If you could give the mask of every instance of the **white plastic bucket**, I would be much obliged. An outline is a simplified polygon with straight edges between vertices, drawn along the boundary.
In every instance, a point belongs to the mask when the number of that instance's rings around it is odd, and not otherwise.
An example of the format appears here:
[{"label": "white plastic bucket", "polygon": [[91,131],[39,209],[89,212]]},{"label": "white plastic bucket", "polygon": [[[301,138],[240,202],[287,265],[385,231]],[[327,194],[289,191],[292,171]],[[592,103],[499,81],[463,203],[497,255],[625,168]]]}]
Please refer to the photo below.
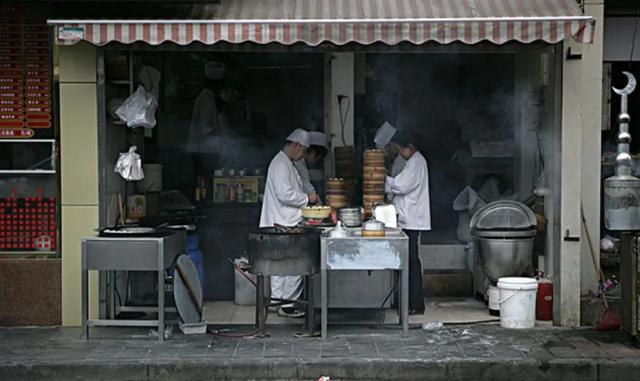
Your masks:
[{"label": "white plastic bucket", "polygon": [[499,290],[500,318],[500,325],[505,328],[513,328],[518,329],[533,328],[535,325],[535,304],[538,285],[537,281],[533,278],[515,277],[508,277],[504,278],[499,278],[497,285]]}]

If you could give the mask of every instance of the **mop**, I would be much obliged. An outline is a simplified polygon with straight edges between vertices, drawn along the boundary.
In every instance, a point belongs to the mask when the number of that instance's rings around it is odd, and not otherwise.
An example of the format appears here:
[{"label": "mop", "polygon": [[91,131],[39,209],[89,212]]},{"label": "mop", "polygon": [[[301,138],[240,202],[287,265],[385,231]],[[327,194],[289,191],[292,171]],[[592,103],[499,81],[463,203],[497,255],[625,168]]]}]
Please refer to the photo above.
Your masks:
[{"label": "mop", "polygon": [[[604,291],[602,293],[604,308],[600,321],[597,322],[596,327],[596,331],[615,331],[620,329],[621,325],[621,318],[619,314],[610,310],[606,294]],[[584,228],[595,271],[598,277],[600,287],[602,288],[602,284],[604,281],[604,275],[597,261],[590,236],[588,230],[584,211],[581,205],[581,216]]]}]

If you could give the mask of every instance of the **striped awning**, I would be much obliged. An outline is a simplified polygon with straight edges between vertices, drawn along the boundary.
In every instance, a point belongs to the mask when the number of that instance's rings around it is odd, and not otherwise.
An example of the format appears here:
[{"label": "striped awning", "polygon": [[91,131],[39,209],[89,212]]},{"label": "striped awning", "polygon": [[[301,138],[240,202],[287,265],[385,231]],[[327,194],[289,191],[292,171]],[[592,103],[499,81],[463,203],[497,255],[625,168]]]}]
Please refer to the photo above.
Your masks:
[{"label": "striped awning", "polygon": [[50,24],[55,25],[58,44],[71,44],[84,40],[96,45],[118,42],[128,44],[140,41],[153,45],[169,42],[184,45],[194,42],[213,44],[222,41],[233,43],[251,42],[260,44],[277,43],[288,45],[301,42],[313,46],[326,42],[341,45],[353,42],[366,45],[378,42],[393,45],[403,42],[421,44],[430,41],[446,44],[458,41],[469,45],[484,41],[501,44],[511,41],[526,43],[537,41],[556,43],[570,36],[582,43],[591,43],[595,27],[593,17],[583,15],[575,0],[270,0],[221,0],[219,4],[194,6],[191,19],[49,20]]}]

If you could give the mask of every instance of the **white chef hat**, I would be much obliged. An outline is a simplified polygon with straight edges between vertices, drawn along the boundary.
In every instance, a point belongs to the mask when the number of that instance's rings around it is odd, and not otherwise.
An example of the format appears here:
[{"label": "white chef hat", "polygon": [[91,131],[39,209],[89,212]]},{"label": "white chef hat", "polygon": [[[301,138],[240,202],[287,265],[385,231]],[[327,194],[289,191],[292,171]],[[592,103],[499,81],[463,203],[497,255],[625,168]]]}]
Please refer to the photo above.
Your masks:
[{"label": "white chef hat", "polygon": [[309,132],[306,131],[300,128],[299,128],[295,130],[287,137],[287,141],[288,141],[300,144],[306,147],[309,147],[310,143],[310,141]]},{"label": "white chef hat", "polygon": [[390,142],[397,130],[394,126],[389,123],[390,122],[385,121],[385,123],[378,128],[373,139],[377,149],[383,149]]},{"label": "white chef hat", "polygon": [[316,131],[312,131],[308,133],[309,135],[309,144],[315,146],[320,146],[328,149],[327,144],[328,142],[325,134],[321,132]]},{"label": "white chef hat", "polygon": [[223,63],[216,61],[210,61],[206,63],[205,64],[205,77],[209,79],[220,79],[224,76],[225,70],[225,66]]}]

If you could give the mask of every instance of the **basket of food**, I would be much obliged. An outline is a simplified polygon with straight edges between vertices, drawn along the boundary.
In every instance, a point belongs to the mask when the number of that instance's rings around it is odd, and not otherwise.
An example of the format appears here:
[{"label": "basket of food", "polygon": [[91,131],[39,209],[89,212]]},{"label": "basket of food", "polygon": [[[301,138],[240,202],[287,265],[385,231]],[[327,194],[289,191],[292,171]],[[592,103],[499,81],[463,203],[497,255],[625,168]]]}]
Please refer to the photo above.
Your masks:
[{"label": "basket of food", "polygon": [[302,209],[302,214],[304,219],[318,220],[322,220],[330,217],[332,208],[329,206],[307,206]]}]

